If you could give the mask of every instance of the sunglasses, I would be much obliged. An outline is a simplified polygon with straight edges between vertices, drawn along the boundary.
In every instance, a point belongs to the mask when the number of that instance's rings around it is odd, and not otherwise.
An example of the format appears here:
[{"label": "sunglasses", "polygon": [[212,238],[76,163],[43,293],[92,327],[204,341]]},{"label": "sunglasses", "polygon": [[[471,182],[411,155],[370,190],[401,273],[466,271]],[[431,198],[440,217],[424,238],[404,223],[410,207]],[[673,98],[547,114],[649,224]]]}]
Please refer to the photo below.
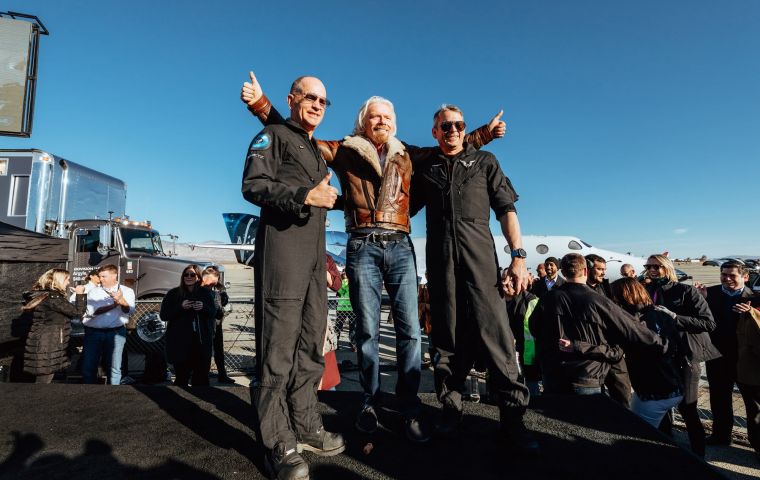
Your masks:
[{"label": "sunglasses", "polygon": [[441,122],[440,126],[443,131],[447,133],[455,126],[458,131],[463,132],[465,129],[466,125],[464,121],[445,121]]},{"label": "sunglasses", "polygon": [[331,102],[327,98],[311,93],[300,92],[296,92],[302,95],[305,102],[310,103],[318,103],[321,107],[326,108],[330,106]]},{"label": "sunglasses", "polygon": [[663,266],[658,264],[648,264],[644,265],[644,268],[648,270],[651,269],[660,270],[658,269],[663,268]]},{"label": "sunglasses", "polygon": [[187,272],[183,274],[183,277],[188,278],[196,278],[197,276],[198,275],[194,272]]}]

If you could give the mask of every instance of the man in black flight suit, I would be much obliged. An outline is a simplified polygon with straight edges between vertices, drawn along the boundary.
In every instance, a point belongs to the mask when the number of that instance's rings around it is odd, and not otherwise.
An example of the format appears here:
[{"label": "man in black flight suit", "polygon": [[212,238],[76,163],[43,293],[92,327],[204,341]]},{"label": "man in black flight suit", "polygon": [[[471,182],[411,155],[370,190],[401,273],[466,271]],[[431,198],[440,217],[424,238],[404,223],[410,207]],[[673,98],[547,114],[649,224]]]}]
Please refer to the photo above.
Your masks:
[{"label": "man in black flight suit", "polygon": [[301,77],[295,80],[287,99],[291,116],[284,125],[268,125],[254,139],[249,149],[242,181],[242,192],[245,199],[261,207],[254,259],[255,291],[256,371],[260,383],[251,389],[252,404],[256,412],[256,429],[259,439],[268,451],[265,461],[270,474],[279,479],[309,479],[308,466],[299,454],[304,449],[320,455],[334,455],[346,450],[341,435],[325,431],[316,408],[316,392],[324,367],[322,348],[327,323],[325,253],[325,228],[326,210],[333,207],[338,191],[329,185],[330,174],[311,135],[324,116],[328,102],[324,85],[315,77]]},{"label": "man in black flight suit", "polygon": [[475,150],[472,145],[464,143],[465,124],[462,111],[453,105],[444,105],[435,114],[432,132],[439,145],[438,154],[414,172],[411,200],[413,214],[425,206],[427,229],[426,257],[434,343],[439,359],[435,366],[435,388],[444,409],[437,427],[438,434],[449,436],[454,435],[462,417],[462,391],[464,382],[477,356],[483,355],[486,359],[499,406],[502,431],[508,442],[524,453],[533,454],[538,452],[538,445],[524,425],[523,417],[529,398],[528,388],[518,381],[518,370],[514,344],[500,290],[501,283],[493,238],[489,227],[490,209],[494,211],[512,251],[513,260],[506,273],[518,293],[527,288],[528,279],[518,220],[514,206],[517,196],[492,153]]}]

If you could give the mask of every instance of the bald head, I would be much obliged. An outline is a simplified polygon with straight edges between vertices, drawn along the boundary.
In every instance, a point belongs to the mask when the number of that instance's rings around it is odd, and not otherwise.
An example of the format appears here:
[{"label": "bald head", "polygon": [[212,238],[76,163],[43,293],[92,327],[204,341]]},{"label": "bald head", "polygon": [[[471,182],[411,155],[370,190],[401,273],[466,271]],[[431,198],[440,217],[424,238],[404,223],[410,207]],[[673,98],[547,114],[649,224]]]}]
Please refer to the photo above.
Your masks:
[{"label": "bald head", "polygon": [[303,76],[296,79],[291,86],[291,91],[287,98],[291,113],[290,118],[300,124],[307,132],[311,136],[312,133],[321,122],[323,118],[326,108],[329,104],[326,94],[326,89],[324,85],[318,78],[310,76]]}]

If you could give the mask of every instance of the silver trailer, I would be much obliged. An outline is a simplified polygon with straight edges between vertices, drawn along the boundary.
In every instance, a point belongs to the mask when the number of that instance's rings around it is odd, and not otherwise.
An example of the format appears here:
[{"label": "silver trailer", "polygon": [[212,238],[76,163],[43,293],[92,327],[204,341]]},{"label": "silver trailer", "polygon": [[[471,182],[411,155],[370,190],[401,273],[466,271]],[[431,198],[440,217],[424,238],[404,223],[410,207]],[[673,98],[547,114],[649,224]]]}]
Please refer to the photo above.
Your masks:
[{"label": "silver trailer", "polygon": [[62,238],[68,236],[64,226],[69,221],[75,219],[108,219],[113,216],[124,217],[126,204],[126,185],[123,181],[41,150],[0,150],[0,221],[12,225],[32,231]]}]

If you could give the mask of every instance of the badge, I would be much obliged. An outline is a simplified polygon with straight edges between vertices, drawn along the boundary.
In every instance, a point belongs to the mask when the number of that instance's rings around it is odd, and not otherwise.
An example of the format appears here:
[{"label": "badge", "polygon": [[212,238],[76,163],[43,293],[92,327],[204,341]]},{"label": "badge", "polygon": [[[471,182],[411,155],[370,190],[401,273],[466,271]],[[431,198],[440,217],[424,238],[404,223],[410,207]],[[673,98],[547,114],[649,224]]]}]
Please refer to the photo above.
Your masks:
[{"label": "badge", "polygon": [[251,149],[262,150],[269,148],[271,144],[271,140],[268,134],[262,132],[255,137],[251,146]]}]

